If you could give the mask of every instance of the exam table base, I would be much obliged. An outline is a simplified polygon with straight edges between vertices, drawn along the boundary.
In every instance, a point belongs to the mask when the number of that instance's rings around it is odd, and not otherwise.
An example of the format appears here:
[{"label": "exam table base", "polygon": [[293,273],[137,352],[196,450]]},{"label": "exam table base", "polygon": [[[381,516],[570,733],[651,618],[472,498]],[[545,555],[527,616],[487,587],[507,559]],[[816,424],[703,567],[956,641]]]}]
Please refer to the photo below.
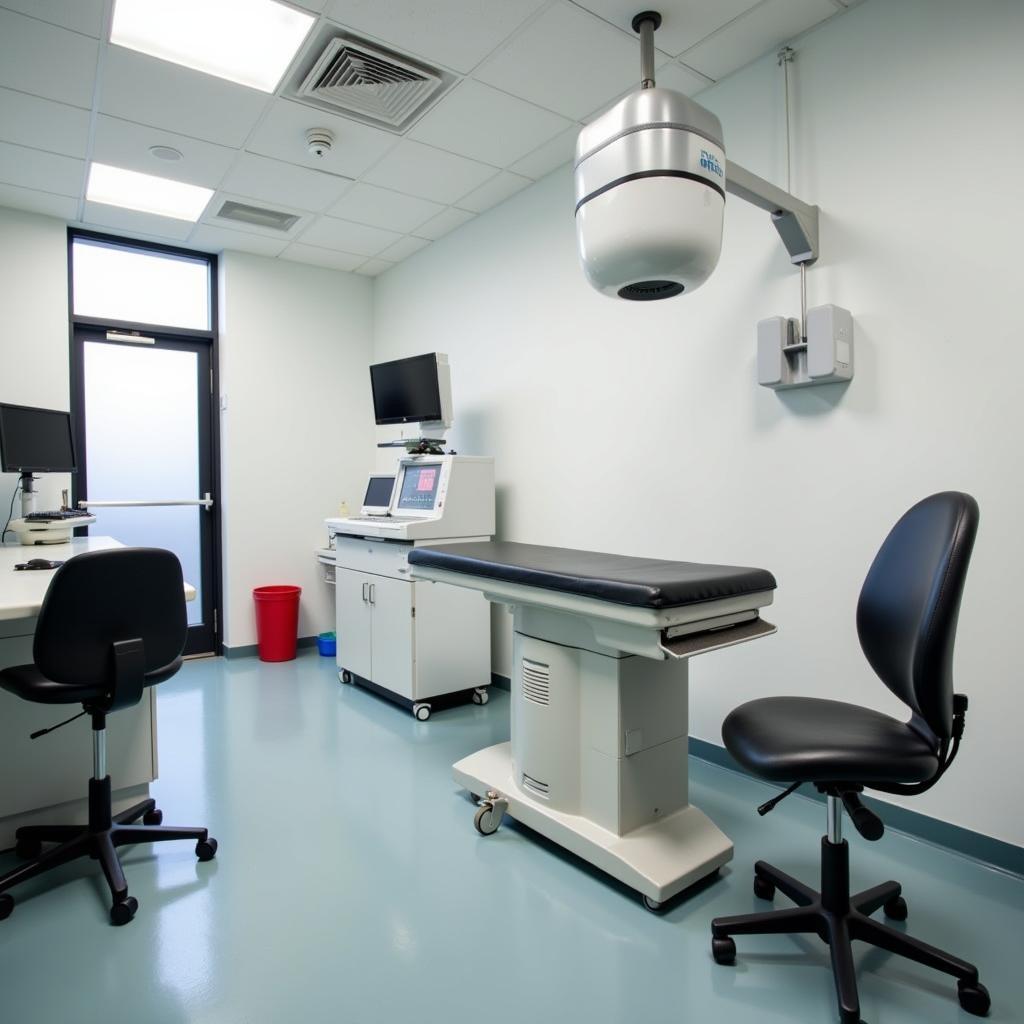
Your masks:
[{"label": "exam table base", "polygon": [[479,799],[494,791],[507,801],[506,813],[645,896],[651,904],[661,904],[719,869],[733,857],[733,844],[700,809],[688,805],[665,817],[639,827],[623,835],[614,834],[582,816],[560,812],[522,790],[515,782],[511,743],[506,742],[478,751],[453,765],[453,778]]}]

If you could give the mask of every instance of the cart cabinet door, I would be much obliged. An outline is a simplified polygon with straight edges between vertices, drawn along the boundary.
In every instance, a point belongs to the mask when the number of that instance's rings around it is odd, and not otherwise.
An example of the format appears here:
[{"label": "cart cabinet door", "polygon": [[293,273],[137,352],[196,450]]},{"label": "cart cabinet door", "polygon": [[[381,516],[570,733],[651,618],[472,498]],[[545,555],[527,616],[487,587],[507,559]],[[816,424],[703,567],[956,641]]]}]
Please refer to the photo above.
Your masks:
[{"label": "cart cabinet door", "polygon": [[373,680],[372,659],[372,607],[369,601],[369,578],[365,574],[339,567],[336,571],[335,586],[336,604],[337,664],[340,669],[345,669],[364,678]]},{"label": "cart cabinet door", "polygon": [[369,576],[373,621],[372,645],[373,681],[399,695],[408,699],[414,699],[414,633],[413,606],[414,584],[409,581],[377,576]]}]

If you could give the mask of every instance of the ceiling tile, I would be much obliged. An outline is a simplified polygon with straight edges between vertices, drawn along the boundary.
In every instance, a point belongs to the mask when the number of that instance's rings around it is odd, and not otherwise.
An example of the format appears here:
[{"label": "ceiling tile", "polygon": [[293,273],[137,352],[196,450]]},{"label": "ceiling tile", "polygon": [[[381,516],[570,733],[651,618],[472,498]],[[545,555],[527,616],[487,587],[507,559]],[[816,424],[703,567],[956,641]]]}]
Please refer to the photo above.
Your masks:
[{"label": "ceiling tile", "polygon": [[111,44],[105,55],[100,94],[99,111],[137,123],[163,128],[199,139],[234,148],[241,147],[269,101],[266,94],[231,82]]},{"label": "ceiling tile", "polygon": [[458,201],[458,206],[463,209],[477,213],[482,212],[498,204],[533,182],[529,179],[508,171],[503,171]]},{"label": "ceiling tile", "polygon": [[[656,30],[655,39],[658,49],[674,57],[703,39],[736,17],[756,6],[759,0],[660,0],[652,6],[662,15],[662,25]],[[638,39],[632,28],[632,18],[644,7],[633,0],[573,0],[577,5],[598,15]],[[639,49],[637,45],[637,60],[639,60]]]},{"label": "ceiling tile", "polygon": [[302,243],[292,243],[281,254],[280,258],[292,261],[310,264],[348,272],[352,271],[366,262],[366,256],[322,248]]},{"label": "ceiling tile", "polygon": [[270,257],[277,256],[288,244],[288,238],[274,239],[266,236],[247,233],[201,223],[196,225],[188,239],[189,246],[208,252],[220,252],[227,250],[246,252]]},{"label": "ceiling tile", "polygon": [[658,68],[656,72],[656,85],[680,92],[688,96],[694,96],[714,83],[710,78],[678,62],[670,62]]},{"label": "ceiling tile", "polygon": [[401,142],[364,176],[367,182],[445,204],[453,202],[497,172],[495,168],[407,139]]},{"label": "ceiling tile", "polygon": [[83,223],[133,233],[140,233],[174,241],[185,241],[195,226],[190,222],[88,201],[84,204]]},{"label": "ceiling tile", "polygon": [[401,237],[398,233],[328,216],[321,216],[302,233],[302,240],[304,244],[374,257]]},{"label": "ceiling tile", "polygon": [[436,240],[474,217],[473,214],[451,207],[435,217],[417,229],[417,235],[432,240]]},{"label": "ceiling tile", "polygon": [[396,265],[392,262],[379,259],[370,259],[357,269],[356,273],[366,276],[375,277]]},{"label": "ceiling tile", "polygon": [[104,0],[25,0],[2,0],[1,6],[29,15],[37,19],[98,38],[102,35]]},{"label": "ceiling tile", "polygon": [[464,73],[468,72],[515,30],[526,18],[543,5],[544,0],[431,0],[428,4],[420,0],[331,0],[326,9],[328,17],[357,31],[368,34],[400,50],[405,50]]},{"label": "ceiling tile", "polygon": [[[216,189],[237,154],[236,150],[176,134],[167,130],[133,123],[106,115],[97,115],[94,137],[92,159],[109,165]],[[154,146],[165,146],[177,149],[184,156],[181,160],[169,161],[156,158],[148,150]]]},{"label": "ceiling tile", "polygon": [[64,220],[73,220],[77,215],[78,199],[6,184],[0,184],[0,206],[29,211],[54,217]]},{"label": "ceiling tile", "polygon": [[351,179],[248,153],[242,153],[221,184],[226,189],[268,203],[287,203],[301,208],[319,212],[332,204],[351,184]]},{"label": "ceiling tile", "polygon": [[520,158],[568,127],[567,119],[483,84],[470,79],[462,82],[425,115],[409,134],[410,138],[468,157],[503,167]]},{"label": "ceiling tile", "polygon": [[322,12],[326,4],[326,0],[291,0],[292,3],[296,5],[317,13]]},{"label": "ceiling tile", "polygon": [[328,212],[334,216],[402,233],[411,231],[444,209],[441,204],[360,182],[354,185]]},{"label": "ceiling tile", "polygon": [[[220,190],[213,196],[200,220],[204,224],[236,231],[243,231],[247,234],[255,234],[276,240],[290,241],[298,237],[315,218],[315,214],[283,203],[275,203],[271,204],[258,201],[251,197]],[[219,212],[228,200],[246,205],[270,207],[276,211],[296,215],[299,219],[286,231],[255,224],[244,224],[235,220],[225,219],[218,216]]]},{"label": "ceiling tile", "polygon": [[84,179],[85,161],[6,143],[0,142],[0,182],[76,198],[81,194]]},{"label": "ceiling tile", "polygon": [[569,128],[522,159],[511,165],[511,170],[534,179],[539,179],[569,161],[574,160],[576,142],[579,132],[578,126],[574,125]]},{"label": "ceiling tile", "polygon": [[828,0],[764,0],[757,7],[729,24],[698,45],[686,51],[682,58],[683,63],[717,80],[771,51],[820,22],[838,13],[838,9]]},{"label": "ceiling tile", "polygon": [[85,158],[88,142],[90,115],[88,110],[40,98],[12,90],[0,89],[0,140],[72,156]]},{"label": "ceiling tile", "polygon": [[430,244],[427,239],[410,236],[406,236],[379,253],[379,258],[388,261],[397,262],[402,260]]},{"label": "ceiling tile", "polygon": [[[397,143],[398,137],[391,133],[299,103],[277,98],[273,103],[267,115],[245,147],[249,151],[308,167],[323,172],[332,173],[355,179],[359,177]],[[308,151],[305,133],[309,128],[328,128],[335,135],[332,149],[322,157],[313,156]]]},{"label": "ceiling tile", "polygon": [[639,79],[639,48],[626,34],[563,0],[534,20],[474,73],[475,78],[575,120],[580,119],[610,97],[616,96]]},{"label": "ceiling tile", "polygon": [[99,43],[94,39],[0,8],[0,85],[79,107],[91,108]]}]

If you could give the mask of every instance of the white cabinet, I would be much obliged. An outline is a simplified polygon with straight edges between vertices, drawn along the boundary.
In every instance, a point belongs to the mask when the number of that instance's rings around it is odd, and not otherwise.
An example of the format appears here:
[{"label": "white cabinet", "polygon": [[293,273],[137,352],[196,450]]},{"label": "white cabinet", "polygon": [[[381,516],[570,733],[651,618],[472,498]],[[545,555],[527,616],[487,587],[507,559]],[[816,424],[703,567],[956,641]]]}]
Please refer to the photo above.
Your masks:
[{"label": "white cabinet", "polygon": [[409,580],[407,556],[412,544],[337,536],[335,589],[336,601],[337,664],[344,680],[369,682],[420,708],[417,717],[428,717],[432,698],[472,690],[476,702],[484,702],[490,679],[490,609],[482,594],[461,588]]}]

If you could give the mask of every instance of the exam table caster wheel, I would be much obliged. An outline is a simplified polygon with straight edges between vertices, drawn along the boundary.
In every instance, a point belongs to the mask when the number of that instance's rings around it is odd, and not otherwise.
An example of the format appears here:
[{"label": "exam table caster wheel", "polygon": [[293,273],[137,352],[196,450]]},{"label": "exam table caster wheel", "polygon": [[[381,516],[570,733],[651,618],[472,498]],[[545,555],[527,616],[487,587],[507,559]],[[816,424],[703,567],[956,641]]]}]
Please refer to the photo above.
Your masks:
[{"label": "exam table caster wheel", "polygon": [[427,703],[417,703],[413,705],[413,714],[418,721],[427,721],[431,715],[431,705]]},{"label": "exam table caster wheel", "polygon": [[347,670],[341,670],[339,673],[339,679],[341,683],[346,684],[351,684],[353,680],[352,674]]},{"label": "exam table caster wheel", "polygon": [[736,948],[734,940],[730,937],[712,937],[712,952],[715,962],[720,965],[731,965],[735,962]]},{"label": "exam table caster wheel", "polygon": [[492,789],[482,801],[474,817],[474,825],[477,831],[483,836],[491,835],[498,830],[508,805],[508,801]]},{"label": "exam table caster wheel", "polygon": [[24,838],[16,840],[15,851],[15,855],[22,860],[32,860],[40,856],[42,849],[42,843],[37,839]]},{"label": "exam table caster wheel", "polygon": [[156,826],[161,824],[163,820],[163,813],[161,809],[154,808],[153,810],[148,812],[144,815],[142,820],[144,825],[151,826]]},{"label": "exam table caster wheel", "polygon": [[755,875],[753,887],[754,893],[757,898],[768,901],[773,901],[776,889],[774,884],[758,875]]},{"label": "exam table caster wheel", "polygon": [[14,905],[14,899],[8,893],[0,894],[0,920],[3,920],[10,916],[13,911]]},{"label": "exam table caster wheel", "polygon": [[884,915],[888,918],[897,921],[906,921],[908,914],[908,908],[905,900],[902,896],[898,896],[891,899],[883,905],[883,909]]},{"label": "exam table caster wheel", "polygon": [[967,1012],[977,1016],[987,1016],[990,1008],[990,996],[985,986],[978,982],[972,985],[961,980],[958,984],[958,999],[962,1008]]},{"label": "exam table caster wheel", "polygon": [[471,696],[472,702],[477,705],[484,705],[488,703],[489,695],[486,689],[482,688],[475,688]]},{"label": "exam table caster wheel", "polygon": [[659,915],[664,912],[665,904],[659,901],[653,899],[643,894],[642,901],[645,909],[652,913],[652,914]]},{"label": "exam table caster wheel", "polygon": [[113,925],[120,926],[127,924],[132,920],[138,908],[138,902],[133,896],[128,896],[123,899],[113,904],[110,911],[110,920]]},{"label": "exam table caster wheel", "polygon": [[202,840],[198,841],[195,849],[195,853],[198,859],[204,862],[212,860],[215,856],[218,848],[218,844],[216,839],[210,837],[206,840]]}]

